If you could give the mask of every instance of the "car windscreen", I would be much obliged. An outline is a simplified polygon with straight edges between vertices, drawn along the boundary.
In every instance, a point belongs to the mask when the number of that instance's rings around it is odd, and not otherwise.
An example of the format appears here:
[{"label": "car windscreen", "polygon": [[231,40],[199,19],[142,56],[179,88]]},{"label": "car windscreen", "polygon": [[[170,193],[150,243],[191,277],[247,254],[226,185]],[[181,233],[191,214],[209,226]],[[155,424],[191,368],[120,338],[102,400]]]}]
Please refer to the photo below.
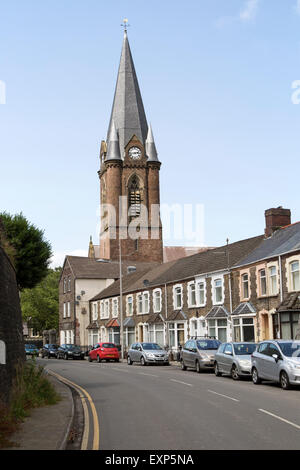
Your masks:
[{"label": "car windscreen", "polygon": [[50,345],[48,346],[49,348],[50,349],[58,349],[58,346],[53,344],[54,345]]},{"label": "car windscreen", "polygon": [[116,348],[115,344],[111,343],[103,343],[102,346],[103,348],[108,349]]},{"label": "car windscreen", "polygon": [[141,344],[143,349],[146,350],[161,350],[161,348],[158,344],[154,343],[143,343]]},{"label": "car windscreen", "polygon": [[24,346],[28,349],[36,349],[36,346],[32,344],[28,344]]},{"label": "car windscreen", "polygon": [[300,357],[300,342],[289,342],[285,343],[278,343],[284,355],[288,357]]},{"label": "car windscreen", "polygon": [[79,351],[81,350],[79,346],[73,345],[66,345],[66,349],[69,350],[75,351]]},{"label": "car windscreen", "polygon": [[198,349],[203,350],[217,350],[221,344],[222,343],[216,340],[197,340],[197,345]]},{"label": "car windscreen", "polygon": [[236,355],[251,355],[256,349],[256,344],[252,343],[245,343],[241,344],[234,344],[234,350]]}]

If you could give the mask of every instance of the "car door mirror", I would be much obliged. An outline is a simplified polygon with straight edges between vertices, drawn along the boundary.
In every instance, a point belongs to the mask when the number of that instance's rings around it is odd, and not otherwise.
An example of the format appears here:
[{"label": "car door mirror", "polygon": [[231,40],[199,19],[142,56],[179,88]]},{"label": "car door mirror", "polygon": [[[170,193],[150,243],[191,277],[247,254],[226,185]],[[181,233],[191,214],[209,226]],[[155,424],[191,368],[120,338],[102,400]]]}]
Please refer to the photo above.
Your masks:
[{"label": "car door mirror", "polygon": [[225,351],[225,354],[231,356],[233,355],[231,351]]},{"label": "car door mirror", "polygon": [[197,348],[191,348],[190,351],[196,353],[197,352]]},{"label": "car door mirror", "polygon": [[279,355],[277,354],[273,354],[272,357],[274,358],[275,362],[278,362],[279,360]]}]

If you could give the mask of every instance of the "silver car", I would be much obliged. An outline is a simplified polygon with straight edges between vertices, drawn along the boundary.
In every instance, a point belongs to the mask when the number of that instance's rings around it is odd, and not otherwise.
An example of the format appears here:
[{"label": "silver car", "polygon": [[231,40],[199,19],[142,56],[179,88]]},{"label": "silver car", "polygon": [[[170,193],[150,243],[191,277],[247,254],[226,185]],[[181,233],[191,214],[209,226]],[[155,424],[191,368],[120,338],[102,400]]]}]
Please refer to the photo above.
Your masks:
[{"label": "silver car", "polygon": [[151,363],[161,364],[165,365],[169,365],[169,357],[167,352],[162,347],[155,343],[147,343],[144,342],[140,343],[134,343],[130,348],[128,352],[127,361],[130,366],[134,362],[138,362],[142,365],[145,366]]},{"label": "silver car", "polygon": [[254,384],[260,384],[262,380],[266,380],[278,382],[283,389],[289,389],[291,385],[300,385],[300,341],[286,340],[271,340],[259,343],[257,349],[253,354],[251,359],[252,363],[252,379]]},{"label": "silver car", "polygon": [[214,363],[215,354],[220,346],[221,342],[215,339],[207,339],[192,339],[187,341],[183,347],[181,353],[181,366],[182,370],[186,370],[189,367],[196,369],[198,373],[205,369],[213,369]]},{"label": "silver car", "polygon": [[255,350],[257,345],[255,343],[241,342],[233,342],[231,343],[223,343],[218,350],[215,356],[214,370],[216,376],[221,376],[222,374],[229,375],[235,380],[238,380],[240,377],[245,376],[251,377],[251,355]]}]

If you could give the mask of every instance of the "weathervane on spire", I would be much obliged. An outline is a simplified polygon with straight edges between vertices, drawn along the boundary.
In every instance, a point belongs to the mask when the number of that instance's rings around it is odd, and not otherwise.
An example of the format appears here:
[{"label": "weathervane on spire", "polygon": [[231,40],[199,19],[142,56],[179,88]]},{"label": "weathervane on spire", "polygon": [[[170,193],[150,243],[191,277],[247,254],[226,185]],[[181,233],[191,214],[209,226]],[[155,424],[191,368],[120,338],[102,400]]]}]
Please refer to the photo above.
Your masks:
[{"label": "weathervane on spire", "polygon": [[122,22],[121,26],[124,27],[124,32],[127,32],[127,28],[131,26],[128,24],[128,20],[129,19],[125,18],[123,20],[123,24]]}]

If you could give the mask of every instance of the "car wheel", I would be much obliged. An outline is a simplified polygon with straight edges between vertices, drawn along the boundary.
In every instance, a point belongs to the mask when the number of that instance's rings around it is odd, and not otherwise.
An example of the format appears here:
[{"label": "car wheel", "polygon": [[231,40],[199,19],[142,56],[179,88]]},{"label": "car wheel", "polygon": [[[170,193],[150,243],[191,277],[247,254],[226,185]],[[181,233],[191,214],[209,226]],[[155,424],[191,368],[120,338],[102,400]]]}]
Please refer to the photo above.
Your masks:
[{"label": "car wheel", "polygon": [[286,372],[284,371],[282,371],[280,375],[280,384],[282,389],[286,390],[290,389],[290,383],[289,378]]},{"label": "car wheel", "polygon": [[233,380],[239,380],[239,376],[237,367],[234,365],[233,364],[231,371],[231,376]]},{"label": "car wheel", "polygon": [[114,359],[116,360],[114,361],[118,363],[119,361],[119,359]]},{"label": "car wheel", "polygon": [[68,355],[66,353],[64,356],[65,361],[66,360],[68,360]]},{"label": "car wheel", "polygon": [[187,369],[186,364],[185,366],[183,359],[181,362],[181,369],[184,371],[188,370]]},{"label": "car wheel", "polygon": [[259,385],[261,383],[261,379],[259,378],[257,369],[254,367],[252,370],[252,380],[255,385]]},{"label": "car wheel", "polygon": [[101,360],[99,355],[97,355],[97,363],[101,363]]},{"label": "car wheel", "polygon": [[147,364],[147,362],[146,362],[144,357],[142,356],[140,361],[142,366],[146,366]]},{"label": "car wheel", "polygon": [[222,376],[222,374],[219,370],[219,367],[217,362],[215,362],[214,367],[214,371],[216,376],[218,377]]},{"label": "car wheel", "polygon": [[127,361],[128,365],[132,365],[133,363],[129,355],[128,354]]},{"label": "car wheel", "polygon": [[201,369],[199,361],[197,359],[195,366],[196,364],[196,372],[199,373],[201,372]]}]

